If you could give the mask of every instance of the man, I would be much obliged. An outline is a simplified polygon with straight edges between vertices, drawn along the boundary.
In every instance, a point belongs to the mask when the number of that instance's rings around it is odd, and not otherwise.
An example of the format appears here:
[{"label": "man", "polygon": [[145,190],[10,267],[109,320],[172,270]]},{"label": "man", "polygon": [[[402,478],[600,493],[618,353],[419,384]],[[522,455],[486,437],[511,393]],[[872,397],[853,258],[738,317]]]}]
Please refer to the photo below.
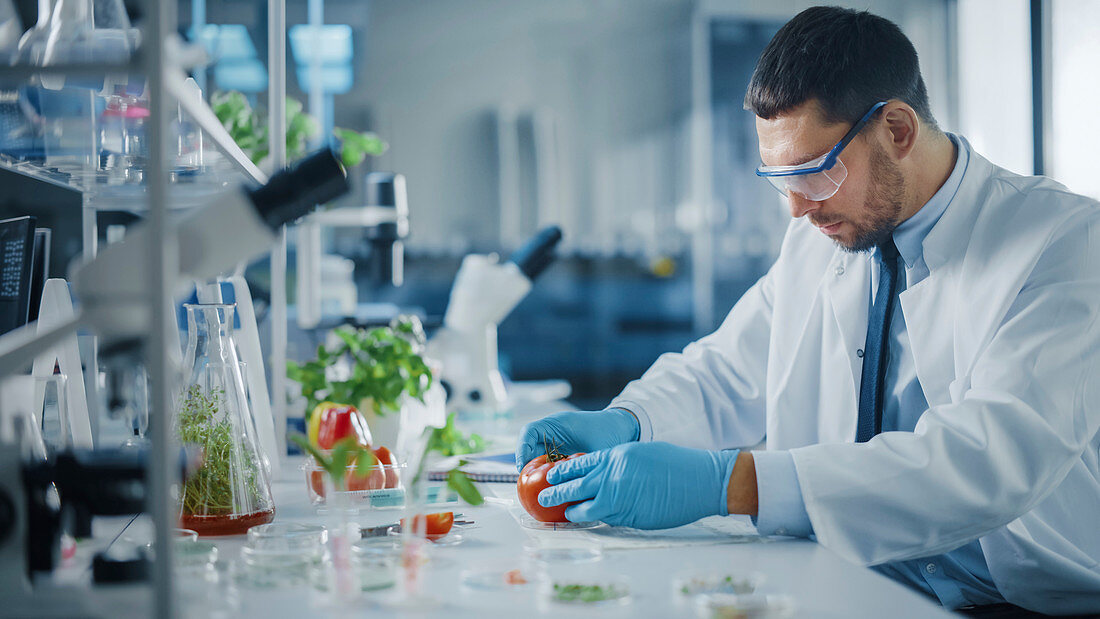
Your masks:
[{"label": "man", "polygon": [[[566,511],[568,519],[647,528],[675,527],[709,515],[752,514],[761,533],[811,537],[845,557],[877,569],[955,608],[1009,604],[1051,614],[1100,611],[1100,208],[1049,179],[1014,175],[981,158],[963,138],[941,132],[931,114],[915,50],[894,23],[864,12],[818,6],[800,13],[780,30],[762,54],[748,89],[745,106],[756,114],[762,164],[756,172],[788,196],[792,220],[775,265],[735,306],[719,329],[677,354],[666,354],[601,412],[561,412],[526,426],[517,449],[517,465],[525,464],[550,440],[564,452],[590,452],[556,467],[539,499],[546,506],[581,500]],[[766,436],[768,450],[751,453],[729,448],[755,445]]]}]

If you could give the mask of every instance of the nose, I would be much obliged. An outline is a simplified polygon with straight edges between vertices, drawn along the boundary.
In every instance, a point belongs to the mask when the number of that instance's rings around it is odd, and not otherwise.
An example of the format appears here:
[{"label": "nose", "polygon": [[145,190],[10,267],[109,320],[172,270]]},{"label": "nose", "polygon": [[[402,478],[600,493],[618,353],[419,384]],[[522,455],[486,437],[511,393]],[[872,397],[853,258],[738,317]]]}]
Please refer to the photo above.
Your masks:
[{"label": "nose", "polygon": [[821,202],[810,200],[797,193],[790,191],[788,195],[790,210],[792,218],[797,218],[802,217],[820,208]]}]

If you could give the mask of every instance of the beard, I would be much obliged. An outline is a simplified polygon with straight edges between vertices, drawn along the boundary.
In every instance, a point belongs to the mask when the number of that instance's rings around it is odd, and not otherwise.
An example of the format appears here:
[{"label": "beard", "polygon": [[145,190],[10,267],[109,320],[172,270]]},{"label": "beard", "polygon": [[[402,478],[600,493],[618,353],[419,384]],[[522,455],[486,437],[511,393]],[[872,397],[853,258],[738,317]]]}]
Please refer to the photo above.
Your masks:
[{"label": "beard", "polygon": [[871,150],[869,162],[871,181],[864,207],[864,216],[862,221],[849,223],[856,229],[851,241],[836,240],[837,245],[847,252],[856,253],[871,250],[888,239],[899,223],[906,189],[905,180],[898,166],[890,159],[881,145],[874,143]]}]

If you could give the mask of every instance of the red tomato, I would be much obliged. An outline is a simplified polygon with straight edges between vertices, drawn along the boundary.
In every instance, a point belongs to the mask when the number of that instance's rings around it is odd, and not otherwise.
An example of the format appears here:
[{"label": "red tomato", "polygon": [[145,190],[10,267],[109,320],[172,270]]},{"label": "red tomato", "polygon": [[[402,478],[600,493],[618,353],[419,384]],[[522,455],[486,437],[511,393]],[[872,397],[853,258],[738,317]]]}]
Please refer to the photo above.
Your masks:
[{"label": "red tomato", "polygon": [[538,496],[541,491],[551,485],[546,480],[546,475],[548,471],[559,463],[583,455],[578,453],[553,462],[545,455],[540,456],[527,463],[522,470],[517,485],[518,495],[522,505],[532,517],[539,521],[551,523],[568,521],[565,515],[566,507],[576,504],[576,501],[553,507],[544,507],[538,501]]},{"label": "red tomato", "polygon": [[[445,536],[451,530],[454,520],[454,512],[440,512],[414,518],[414,528],[419,529],[424,528],[426,519],[426,524],[425,537],[430,540],[435,541]],[[401,525],[403,529],[406,524],[406,519],[401,519]]]},{"label": "red tomato", "polygon": [[326,408],[322,411],[322,415],[319,425],[317,443],[321,449],[332,449],[337,442],[348,436],[354,436],[360,445],[367,448],[371,447],[371,434],[364,417],[354,406],[346,405],[338,405]]},{"label": "red tomato", "polygon": [[383,466],[385,480],[384,485],[385,488],[396,488],[399,482],[398,471],[394,468],[396,464],[396,460],[391,451],[386,446],[381,446],[373,450],[373,452],[379,464]]},{"label": "red tomato", "polygon": [[376,466],[372,466],[365,474],[361,476],[356,473],[354,469],[349,469],[347,481],[349,491],[360,491],[381,489],[385,487],[385,475],[381,469]]}]

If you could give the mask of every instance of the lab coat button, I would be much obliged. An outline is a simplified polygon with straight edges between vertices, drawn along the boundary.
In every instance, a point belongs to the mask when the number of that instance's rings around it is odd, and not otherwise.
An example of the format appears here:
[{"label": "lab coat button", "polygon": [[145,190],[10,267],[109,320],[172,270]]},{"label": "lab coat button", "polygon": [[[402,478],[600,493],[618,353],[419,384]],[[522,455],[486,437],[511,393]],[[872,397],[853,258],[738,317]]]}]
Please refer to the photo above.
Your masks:
[{"label": "lab coat button", "polygon": [[844,274],[845,270],[843,265],[838,265],[835,270],[835,273],[837,277],[841,276]]},{"label": "lab coat button", "polygon": [[936,564],[932,563],[928,563],[925,567],[926,572],[929,574],[934,574],[936,573],[938,568],[937,568]]},{"label": "lab coat button", "polygon": [[856,353],[857,357],[862,358],[864,355],[864,350],[862,349],[857,349]]}]

